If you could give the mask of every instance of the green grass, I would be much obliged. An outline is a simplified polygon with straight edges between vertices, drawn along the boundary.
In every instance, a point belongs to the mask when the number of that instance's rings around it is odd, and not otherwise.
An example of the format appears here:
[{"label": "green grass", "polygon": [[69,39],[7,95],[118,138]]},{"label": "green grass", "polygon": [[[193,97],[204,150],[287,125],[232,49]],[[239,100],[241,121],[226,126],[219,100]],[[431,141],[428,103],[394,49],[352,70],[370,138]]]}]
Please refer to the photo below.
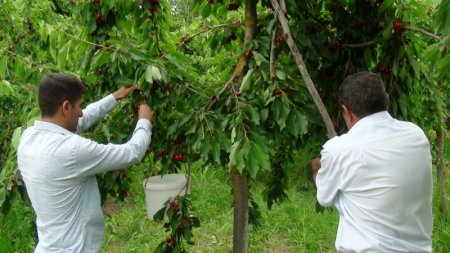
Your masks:
[{"label": "green grass", "polygon": [[[272,210],[268,210],[261,194],[264,187],[259,180],[253,185],[251,190],[255,199],[260,206],[262,219],[259,227],[250,226],[249,234],[249,252],[261,253],[266,252],[335,252],[334,245],[338,219],[338,212],[330,208],[323,213],[315,213],[315,196],[311,187],[304,179],[304,168],[290,171],[289,180],[288,200],[274,205]],[[186,247],[189,252],[231,252],[232,247],[233,221],[232,199],[229,174],[225,169],[202,168],[193,168],[191,197],[195,209],[193,213],[200,218],[201,226],[194,229],[195,245]],[[152,252],[160,242],[166,238],[166,233],[163,228],[163,224],[147,219],[146,214],[142,173],[136,169],[131,169],[129,176],[133,178],[133,182],[130,196],[123,202],[108,201],[104,208],[106,225],[102,251],[107,253],[140,252]],[[6,217],[0,216],[0,252],[32,252],[34,247],[33,216],[32,209],[18,201],[13,207],[12,212]],[[433,207],[435,215],[433,237],[433,252],[440,253],[450,252],[450,213],[442,217],[438,212],[438,204],[436,196]],[[446,158],[450,161],[450,143],[447,142]],[[450,196],[450,183],[447,179],[447,196]],[[298,163],[305,164],[305,160]],[[438,194],[435,187],[435,196]]]},{"label": "green grass", "polygon": [[[307,192],[301,187],[291,187],[288,193],[289,200],[273,206],[272,210],[267,209],[260,193],[263,189],[263,185],[257,184],[251,189],[260,207],[262,217],[260,227],[251,226],[249,233],[249,252],[334,252],[334,241],[338,218],[337,211],[326,211],[322,214],[315,213],[315,201],[313,191]],[[193,173],[192,182],[192,201],[195,208],[194,212],[201,220],[201,227],[194,229],[196,244],[187,248],[191,252],[229,252],[232,247],[233,221],[232,199],[228,173],[223,170],[208,169],[201,172],[197,170]],[[114,213],[106,218],[106,225],[105,238],[103,252],[151,252],[166,236],[161,224],[147,219],[145,215],[144,190],[139,186],[133,189],[134,195],[124,203],[114,203]]]}]

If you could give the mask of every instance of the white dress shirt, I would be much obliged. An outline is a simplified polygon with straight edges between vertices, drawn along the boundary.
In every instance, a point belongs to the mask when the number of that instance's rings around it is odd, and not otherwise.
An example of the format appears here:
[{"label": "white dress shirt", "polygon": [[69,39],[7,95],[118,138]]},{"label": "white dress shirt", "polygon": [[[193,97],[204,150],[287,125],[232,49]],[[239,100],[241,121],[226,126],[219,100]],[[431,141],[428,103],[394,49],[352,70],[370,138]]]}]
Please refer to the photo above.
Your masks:
[{"label": "white dress shirt", "polygon": [[[25,130],[22,135],[18,149],[18,166],[26,186],[28,194],[37,217],[36,222],[38,230],[39,242],[35,250],[36,253],[46,252],[100,252],[103,238],[104,224],[99,191],[95,175],[99,173],[126,167],[139,162],[143,157],[149,145],[151,136],[151,124],[149,120],[139,119],[131,139],[126,143],[121,145],[111,144],[104,145],[82,137],[50,122],[36,121],[33,126]],[[88,106],[83,111],[83,116],[79,119],[78,132],[86,130],[118,104],[112,94]]]},{"label": "white dress shirt", "polygon": [[432,209],[432,173],[430,147],[428,140],[422,130],[417,126],[409,122],[400,121],[392,118],[388,112],[384,111],[362,118],[345,134],[334,138],[326,142],[321,153],[321,167],[317,175],[317,200],[324,206],[330,206],[334,204],[340,215],[338,230],[335,245],[338,251],[345,252],[432,252],[432,242],[431,238],[433,222]]}]

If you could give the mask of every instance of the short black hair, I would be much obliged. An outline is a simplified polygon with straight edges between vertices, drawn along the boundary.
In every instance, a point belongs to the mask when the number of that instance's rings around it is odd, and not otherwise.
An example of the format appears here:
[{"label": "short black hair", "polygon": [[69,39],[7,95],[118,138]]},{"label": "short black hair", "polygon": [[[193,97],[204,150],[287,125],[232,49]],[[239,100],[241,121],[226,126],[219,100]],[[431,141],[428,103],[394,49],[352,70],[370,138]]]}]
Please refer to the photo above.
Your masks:
[{"label": "short black hair", "polygon": [[374,73],[368,72],[359,72],[349,76],[344,80],[339,89],[339,102],[342,104],[347,106],[353,113],[360,118],[382,111],[386,111],[388,107],[388,99],[384,85],[384,83],[380,76]]},{"label": "short black hair", "polygon": [[38,94],[38,99],[39,105],[41,112],[41,117],[50,117],[54,115],[57,111],[59,107],[63,102],[67,100],[74,106],[76,101],[81,98],[88,88],[84,85],[81,81],[75,77],[64,74],[58,73],[50,73],[43,78],[40,83]]}]

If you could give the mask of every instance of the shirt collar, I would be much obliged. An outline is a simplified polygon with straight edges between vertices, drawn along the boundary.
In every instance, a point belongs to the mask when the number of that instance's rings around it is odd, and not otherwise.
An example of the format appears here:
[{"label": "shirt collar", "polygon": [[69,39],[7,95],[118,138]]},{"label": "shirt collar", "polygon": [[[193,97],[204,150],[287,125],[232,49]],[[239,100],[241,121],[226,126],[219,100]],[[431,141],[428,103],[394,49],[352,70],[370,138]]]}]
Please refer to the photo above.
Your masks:
[{"label": "shirt collar", "polygon": [[357,122],[354,125],[348,132],[348,133],[352,132],[356,132],[365,128],[372,125],[377,122],[389,120],[393,119],[391,115],[386,111],[381,111],[362,118]]},{"label": "shirt collar", "polygon": [[34,125],[35,129],[47,131],[56,132],[65,135],[73,134],[73,133],[66,129],[56,124],[49,122],[36,120],[34,123]]}]

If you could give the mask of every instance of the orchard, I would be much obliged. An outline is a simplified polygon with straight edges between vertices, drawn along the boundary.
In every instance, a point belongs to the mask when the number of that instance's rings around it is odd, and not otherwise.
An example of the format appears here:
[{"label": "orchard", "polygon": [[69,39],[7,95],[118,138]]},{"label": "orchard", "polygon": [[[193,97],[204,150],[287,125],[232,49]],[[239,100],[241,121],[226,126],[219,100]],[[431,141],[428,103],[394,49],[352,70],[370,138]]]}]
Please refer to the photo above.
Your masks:
[{"label": "orchard", "polygon": [[[123,86],[137,85],[138,89],[85,136],[101,143],[124,143],[129,138],[136,121],[136,105],[147,102],[156,112],[151,144],[142,163],[132,170],[141,170],[143,177],[188,171],[193,164],[229,171],[233,201],[233,252],[247,252],[251,217],[258,217],[258,206],[250,192],[252,185],[262,177],[266,186],[263,192],[269,208],[285,200],[289,177],[287,170],[293,166],[306,173],[306,164],[298,164],[299,150],[307,148],[319,154],[321,145],[329,138],[347,131],[337,99],[337,90],[344,78],[359,71],[376,72],[383,77],[389,97],[389,112],[396,118],[414,122],[426,132],[432,145],[435,182],[436,217],[448,217],[447,175],[448,165],[445,143],[449,144],[450,66],[450,0],[343,0],[335,1],[253,0],[64,0],[41,1],[0,0],[0,162],[0,206],[5,220],[14,202],[22,200],[24,205],[28,204],[26,190],[17,169],[16,152],[21,132],[40,117],[35,93],[41,77],[50,72],[65,72],[79,77],[87,86],[86,103],[93,102]],[[167,202],[170,221],[164,227],[172,232],[153,248],[158,252],[184,252],[183,241],[194,242],[202,217],[191,217],[190,212],[195,206],[188,197],[178,197]],[[99,175],[97,179],[103,200],[109,196],[121,200],[127,197],[132,184],[142,184],[127,176],[128,168]],[[158,213],[161,221],[164,213]]]}]

